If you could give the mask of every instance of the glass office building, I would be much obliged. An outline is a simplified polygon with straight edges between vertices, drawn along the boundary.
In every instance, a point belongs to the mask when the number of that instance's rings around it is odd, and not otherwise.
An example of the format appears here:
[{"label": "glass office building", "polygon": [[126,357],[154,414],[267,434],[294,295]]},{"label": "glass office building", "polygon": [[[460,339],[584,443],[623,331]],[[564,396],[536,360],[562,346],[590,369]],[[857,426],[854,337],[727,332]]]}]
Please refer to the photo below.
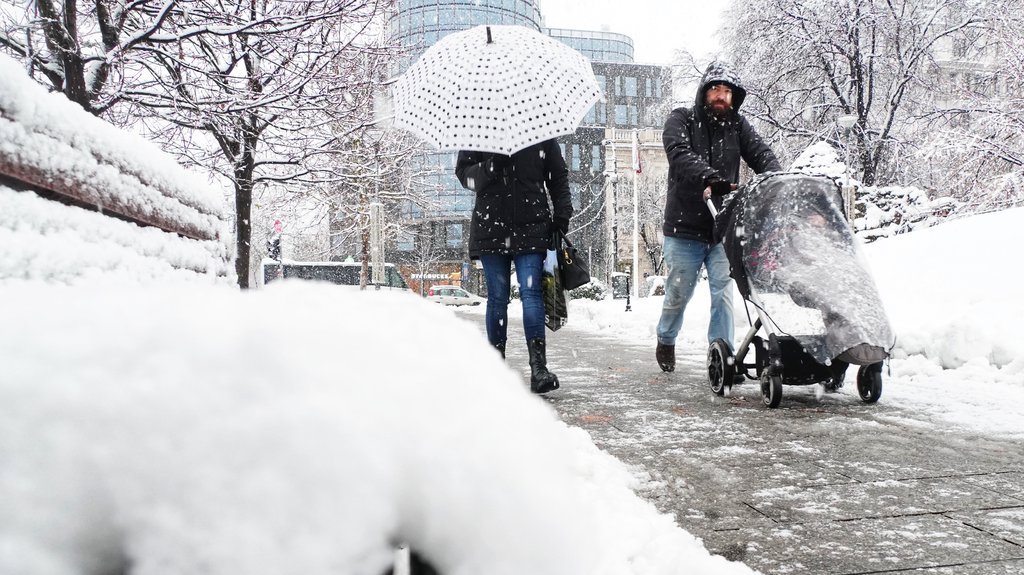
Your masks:
[{"label": "glass office building", "polygon": [[[559,138],[570,173],[570,184],[578,217],[574,217],[573,229],[579,229],[577,244],[603,245],[607,233],[603,214],[604,158],[604,127],[632,128],[661,127],[664,121],[661,103],[667,99],[668,69],[661,66],[640,65],[633,62],[633,43],[631,37],[611,32],[543,28],[543,19],[537,2],[530,0],[399,0],[389,23],[390,39],[409,50],[398,63],[395,75],[399,74],[432,44],[447,34],[482,24],[515,24],[541,31],[574,48],[591,60],[595,74],[606,96],[590,111],[575,134]],[[411,163],[409,183],[426,192],[430,206],[407,205],[402,214],[407,231],[390,250],[397,262],[410,262],[425,251],[416,244],[429,238],[437,247],[432,252],[435,281],[458,271],[458,280],[473,291],[481,292],[480,279],[468,264],[468,227],[475,194],[464,189],[454,175],[455,153],[425,153]],[[592,261],[600,269],[604,261]]]},{"label": "glass office building", "polygon": [[547,35],[572,47],[583,54],[593,62],[620,63],[633,63],[634,59],[633,41],[629,36],[611,32],[590,31],[555,28],[548,28],[544,30]]}]

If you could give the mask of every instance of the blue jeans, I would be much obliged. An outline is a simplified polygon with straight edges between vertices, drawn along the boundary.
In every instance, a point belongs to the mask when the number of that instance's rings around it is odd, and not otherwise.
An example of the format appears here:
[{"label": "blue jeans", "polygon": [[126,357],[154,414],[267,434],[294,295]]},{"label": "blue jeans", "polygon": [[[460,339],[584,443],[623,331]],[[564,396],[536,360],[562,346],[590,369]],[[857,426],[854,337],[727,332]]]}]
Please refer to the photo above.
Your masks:
[{"label": "blue jeans", "polygon": [[699,241],[666,236],[664,240],[664,258],[668,268],[662,313],[657,328],[657,337],[659,344],[674,345],[682,324],[686,306],[692,297],[702,266],[707,267],[711,298],[711,312],[708,330],[708,342],[721,337],[734,350],[733,289],[733,282],[729,275],[729,264],[723,245],[719,243],[714,245]]},{"label": "blue jeans", "polygon": [[538,253],[515,255],[480,255],[488,294],[485,321],[488,340],[492,345],[507,342],[507,308],[510,296],[511,266],[514,260],[523,312],[523,324],[526,340],[545,339],[544,308],[541,283],[544,255]]}]

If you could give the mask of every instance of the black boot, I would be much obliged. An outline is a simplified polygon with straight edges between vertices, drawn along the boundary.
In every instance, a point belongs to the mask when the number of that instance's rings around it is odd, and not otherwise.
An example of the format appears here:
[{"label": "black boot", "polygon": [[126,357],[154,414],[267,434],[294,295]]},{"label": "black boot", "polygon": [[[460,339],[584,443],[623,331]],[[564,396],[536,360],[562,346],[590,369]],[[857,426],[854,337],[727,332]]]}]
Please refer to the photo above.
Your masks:
[{"label": "black boot", "polygon": [[557,376],[549,371],[546,366],[546,353],[545,340],[537,338],[528,341],[529,361],[531,368],[531,392],[541,394],[549,392],[559,388],[559,384]]},{"label": "black boot", "polygon": [[505,349],[506,345],[505,342],[500,342],[498,343],[492,344],[494,348],[500,352],[502,359],[505,359]]},{"label": "black boot", "polygon": [[674,371],[675,363],[674,345],[667,345],[659,342],[656,348],[656,359],[661,369],[666,372],[670,372]]}]

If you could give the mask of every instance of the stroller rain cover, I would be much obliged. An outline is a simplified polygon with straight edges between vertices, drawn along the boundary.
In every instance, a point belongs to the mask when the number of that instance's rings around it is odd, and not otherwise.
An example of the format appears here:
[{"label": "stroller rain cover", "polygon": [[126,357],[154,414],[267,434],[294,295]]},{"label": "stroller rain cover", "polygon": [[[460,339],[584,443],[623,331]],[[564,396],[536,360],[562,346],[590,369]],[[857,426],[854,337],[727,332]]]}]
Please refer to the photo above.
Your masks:
[{"label": "stroller rain cover", "polygon": [[742,296],[760,309],[769,332],[793,336],[816,361],[826,365],[835,359],[862,365],[883,361],[894,344],[894,338],[874,281],[861,254],[859,244],[841,210],[842,201],[838,186],[831,178],[797,173],[781,173],[757,177],[733,195],[715,220],[716,239],[724,242],[733,277]]}]

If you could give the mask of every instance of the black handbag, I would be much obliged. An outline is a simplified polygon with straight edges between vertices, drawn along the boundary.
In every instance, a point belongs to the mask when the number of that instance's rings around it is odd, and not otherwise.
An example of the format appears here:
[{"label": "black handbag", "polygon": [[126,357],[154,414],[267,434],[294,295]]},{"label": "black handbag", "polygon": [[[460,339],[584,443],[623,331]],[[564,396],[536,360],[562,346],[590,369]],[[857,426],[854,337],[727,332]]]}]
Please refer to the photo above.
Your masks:
[{"label": "black handbag", "polygon": [[563,234],[557,231],[554,245],[558,246],[557,255],[559,271],[562,281],[562,287],[566,290],[571,290],[591,282],[589,271],[586,264],[576,249]]}]

